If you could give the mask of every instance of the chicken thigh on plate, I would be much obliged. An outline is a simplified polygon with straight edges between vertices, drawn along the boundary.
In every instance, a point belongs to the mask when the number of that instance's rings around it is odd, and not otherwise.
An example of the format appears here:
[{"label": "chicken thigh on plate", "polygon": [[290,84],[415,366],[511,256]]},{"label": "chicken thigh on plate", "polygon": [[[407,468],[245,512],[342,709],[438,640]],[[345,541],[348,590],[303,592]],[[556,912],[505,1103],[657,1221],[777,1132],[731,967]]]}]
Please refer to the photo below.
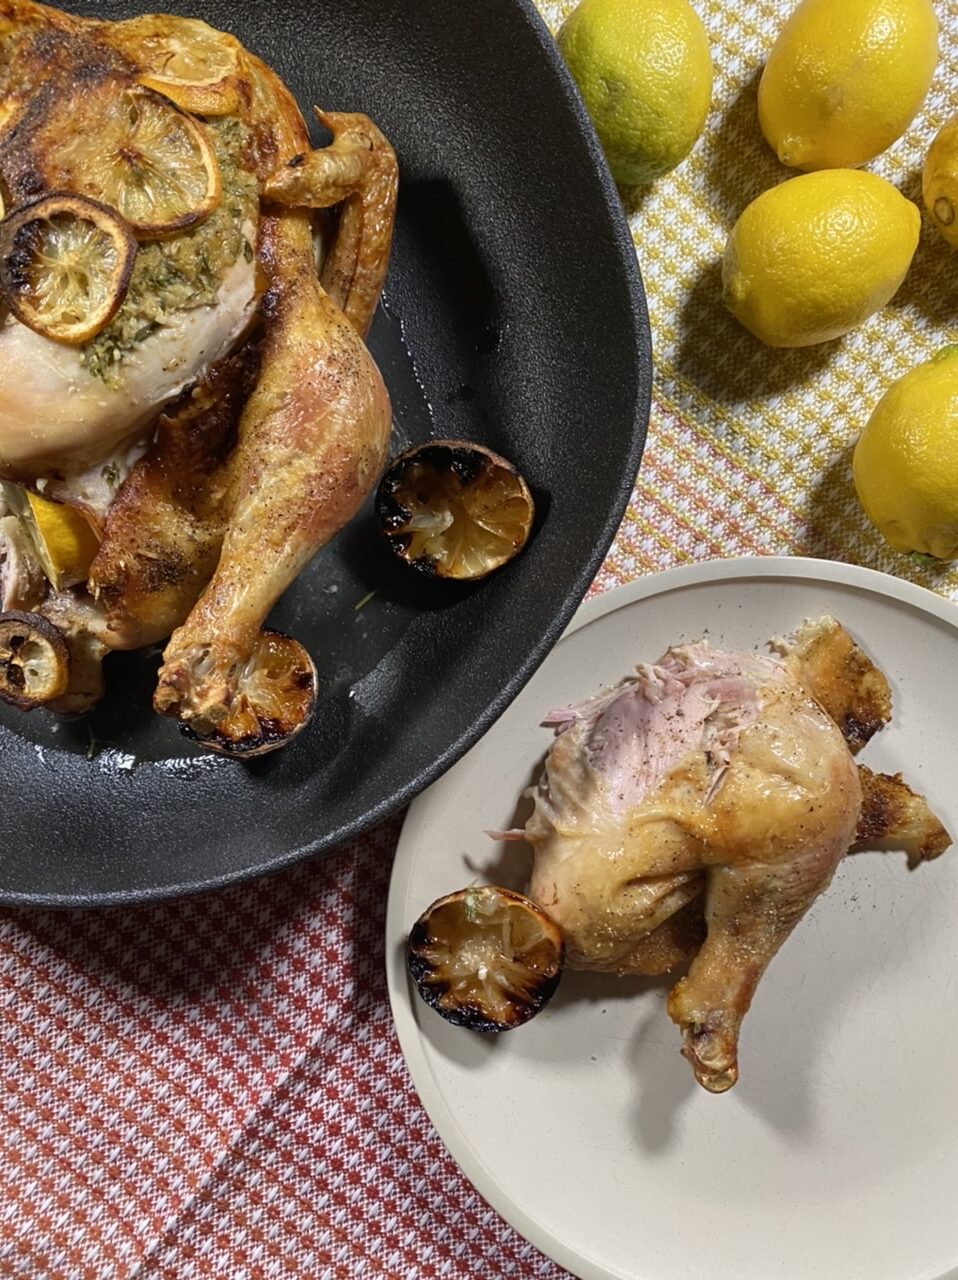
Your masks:
[{"label": "chicken thigh on plate", "polygon": [[[333,135],[330,146],[314,152],[300,111],[278,76],[230,36],[193,19],[151,15],[120,22],[83,20],[27,0],[0,0],[0,187],[6,215],[0,225],[0,523],[0,692],[21,706],[82,711],[103,692],[98,663],[106,652],[168,640],[154,703],[208,745],[235,753],[280,744],[299,726],[277,716],[278,691],[312,685],[313,663],[296,643],[262,630],[272,604],[308,561],[354,514],[384,464],[391,422],[388,394],[363,341],[379,297],[390,249],[397,182],[396,158],[382,134],[366,116],[316,113]],[[322,244],[316,210],[338,207],[335,235]],[[31,666],[17,656],[29,651],[45,659]]]},{"label": "chicken thigh on plate", "polygon": [[803,628],[778,656],[719,651],[704,642],[671,648],[656,665],[641,665],[624,682],[585,703],[555,711],[546,719],[557,735],[533,794],[535,806],[523,832],[535,855],[529,893],[562,928],[570,967],[637,973],[668,972],[691,958],[691,967],[671,992],[668,1011],[683,1033],[683,1051],[702,1086],[720,1093],[737,1082],[739,1028],[767,965],[816,898],[826,889],[839,862],[860,840],[905,849],[913,863],[941,854],[951,840],[925,803],[899,780],[858,768],[852,753],[890,718],[888,682],[834,619],[822,619]]}]

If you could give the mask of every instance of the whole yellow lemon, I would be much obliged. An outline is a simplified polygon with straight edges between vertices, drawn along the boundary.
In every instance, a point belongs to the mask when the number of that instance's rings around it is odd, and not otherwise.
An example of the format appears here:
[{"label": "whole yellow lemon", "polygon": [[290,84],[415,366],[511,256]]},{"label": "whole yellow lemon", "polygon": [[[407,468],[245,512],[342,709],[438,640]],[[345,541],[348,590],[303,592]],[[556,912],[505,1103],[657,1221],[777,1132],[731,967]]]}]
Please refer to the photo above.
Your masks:
[{"label": "whole yellow lemon", "polygon": [[784,25],[770,53],[760,83],[758,101],[761,130],[783,164],[805,170],[862,165],[889,147],[907,129],[927,94],[938,59],[938,26],[931,0],[802,0]]},{"label": "whole yellow lemon", "polygon": [[708,38],[700,19],[687,0],[583,0],[562,25],[557,37],[559,48],[578,86],[616,183],[624,185],[644,185],[674,168],[690,152],[705,123],[712,96],[712,64]]},{"label": "whole yellow lemon", "polygon": [[734,316],[757,337],[772,347],[801,347],[828,341],[855,329],[892,298],[905,277],[918,244],[921,216],[917,206],[881,177],[863,170],[824,170],[792,178],[762,193],[744,210],[728,238],[723,264],[723,300]]},{"label": "whole yellow lemon", "polygon": [[958,346],[949,346],[893,383],[876,406],[857,443],[853,457],[853,477],[858,496],[870,520],[897,551],[924,553],[946,561],[958,558]]},{"label": "whole yellow lemon", "polygon": [[958,246],[958,115],[943,126],[930,147],[923,167],[922,184],[923,201],[937,229],[950,244]]}]

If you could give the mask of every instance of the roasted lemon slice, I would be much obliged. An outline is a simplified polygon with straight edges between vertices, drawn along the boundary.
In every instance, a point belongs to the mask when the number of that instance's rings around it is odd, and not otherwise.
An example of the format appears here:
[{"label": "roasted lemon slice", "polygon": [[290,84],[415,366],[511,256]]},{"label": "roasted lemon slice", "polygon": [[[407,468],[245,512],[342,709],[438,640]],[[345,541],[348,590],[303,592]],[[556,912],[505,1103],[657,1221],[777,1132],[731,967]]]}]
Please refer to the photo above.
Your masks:
[{"label": "roasted lemon slice", "polygon": [[534,515],[534,503],[527,483],[511,463],[484,447],[462,441],[441,440],[412,448],[404,453],[386,470],[377,492],[376,507],[379,523],[393,551],[417,570],[436,577],[465,580],[482,578],[514,557],[528,541]]},{"label": "roasted lemon slice", "polygon": [[493,886],[472,886],[436,900],[411,928],[407,945],[407,967],[423,999],[448,1021],[476,1031],[497,1032],[519,1026],[540,1011],[555,992],[562,972],[564,949],[559,928],[531,899],[506,889]]},{"label": "roasted lemon slice", "polygon": [[65,694],[69,681],[69,651],[61,634],[49,620],[39,614],[11,611],[0,615],[0,698],[24,710],[30,710]]},{"label": "roasted lemon slice", "polygon": [[14,316],[34,331],[58,342],[79,345],[89,341],[110,322],[126,295],[138,246],[128,226],[113,210],[87,198],[70,194],[51,194],[14,210],[0,222],[0,288]]},{"label": "roasted lemon slice", "polygon": [[122,87],[113,82],[105,82],[69,100],[64,118],[58,111],[45,124],[42,139],[34,139],[33,150],[43,158],[48,186],[80,192],[114,207],[142,238],[158,237],[201,223],[218,205],[222,184],[213,148],[203,127],[163,95],[142,86]]},{"label": "roasted lemon slice", "polygon": [[155,13],[115,24],[110,32],[113,43],[138,66],[142,83],[163,93],[184,110],[197,114],[212,116],[235,114],[240,104],[237,77],[240,69],[241,45],[232,36],[216,30],[200,20]]}]

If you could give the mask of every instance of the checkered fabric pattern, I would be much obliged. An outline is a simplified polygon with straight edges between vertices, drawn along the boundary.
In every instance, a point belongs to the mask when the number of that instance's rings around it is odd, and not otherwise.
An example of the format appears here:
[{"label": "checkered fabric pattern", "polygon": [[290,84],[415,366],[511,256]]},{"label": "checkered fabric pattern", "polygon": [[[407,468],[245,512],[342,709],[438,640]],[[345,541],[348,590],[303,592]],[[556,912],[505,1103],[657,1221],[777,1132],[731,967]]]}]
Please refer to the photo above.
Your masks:
[{"label": "checkered fabric pattern", "polygon": [[[883,390],[896,378],[958,337],[958,259],[926,218],[911,272],[889,307],[839,342],[793,351],[771,351],[755,340],[726,312],[721,302],[720,263],[728,233],[743,209],[762,191],[796,174],[782,166],[764,140],[757,121],[757,82],[775,35],[798,0],[692,0],[709,33],[715,72],[714,105],[701,140],[681,167],[630,202],[630,223],[648,295],[655,353],[655,380],[649,436],[635,495],[597,585],[603,588],[670,565],[733,555],[800,554],[857,563],[898,575],[958,598],[958,572],[928,569],[888,548],[861,512],[851,481],[850,450]],[[925,106],[903,138],[869,166],[920,204],[920,175],[926,149],[942,124],[958,111],[958,2],[933,0],[941,32],[939,65]],[[540,0],[540,9],[553,31],[575,6],[574,0]]]},{"label": "checkered fabric pattern", "polygon": [[[516,1235],[472,1190],[441,1146],[412,1090],[390,1021],[381,947],[389,867],[399,828],[396,820],[323,860],[216,896],[148,908],[78,915],[0,912],[0,1276],[36,1280],[350,1280],[354,1277],[557,1280],[565,1274]],[[857,507],[849,478],[849,448],[885,384],[957,335],[958,260],[927,226],[911,274],[886,312],[840,343],[798,352],[768,352],[721,310],[717,265],[728,229],[753,195],[786,177],[757,130],[756,75],[791,0],[695,0],[711,36],[717,75],[714,107],[705,135],[688,161],[631,207],[630,220],[648,291],[657,356],[649,445],[632,501],[593,592],[677,563],[738,554],[802,553],[870,564],[958,597],[958,574],[931,572],[885,548]],[[942,29],[942,59],[926,107],[907,135],[872,167],[916,198],[923,151],[940,124],[958,108],[958,0],[935,0]],[[573,4],[541,0],[542,14],[553,30]]]}]

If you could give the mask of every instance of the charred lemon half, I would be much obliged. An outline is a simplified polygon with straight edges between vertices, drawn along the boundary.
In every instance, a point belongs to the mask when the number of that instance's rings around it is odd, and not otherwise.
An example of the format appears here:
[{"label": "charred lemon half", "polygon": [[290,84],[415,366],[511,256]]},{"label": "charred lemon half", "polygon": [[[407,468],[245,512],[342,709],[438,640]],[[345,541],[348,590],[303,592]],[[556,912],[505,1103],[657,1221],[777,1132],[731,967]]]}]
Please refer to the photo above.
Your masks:
[{"label": "charred lemon half", "polygon": [[227,715],[214,724],[181,723],[181,731],[188,737],[221,754],[247,759],[267,754],[284,746],[302,731],[312,718],[317,698],[317,672],[310,655],[298,641],[278,631],[263,628],[249,659],[236,676],[237,688]]},{"label": "charred lemon half", "polygon": [[525,546],[531,532],[535,506],[528,485],[512,463],[483,446],[457,440],[439,440],[411,448],[399,456],[387,469],[377,490],[376,507],[378,522],[392,550],[415,569],[434,577],[463,580],[480,579],[511,560]]},{"label": "charred lemon half", "polygon": [[499,1032],[522,1025],[538,1013],[555,993],[561,974],[565,951],[558,927],[535,902],[520,894],[497,886],[471,886],[436,900],[414,924],[407,942],[407,968],[423,999],[449,1022],[482,1032]]},{"label": "charred lemon half", "polygon": [[62,343],[80,345],[90,340],[110,322],[126,295],[138,246],[127,223],[112,209],[82,196],[63,193],[47,195],[14,210],[0,222],[0,288],[11,311],[21,322],[43,336]]}]

